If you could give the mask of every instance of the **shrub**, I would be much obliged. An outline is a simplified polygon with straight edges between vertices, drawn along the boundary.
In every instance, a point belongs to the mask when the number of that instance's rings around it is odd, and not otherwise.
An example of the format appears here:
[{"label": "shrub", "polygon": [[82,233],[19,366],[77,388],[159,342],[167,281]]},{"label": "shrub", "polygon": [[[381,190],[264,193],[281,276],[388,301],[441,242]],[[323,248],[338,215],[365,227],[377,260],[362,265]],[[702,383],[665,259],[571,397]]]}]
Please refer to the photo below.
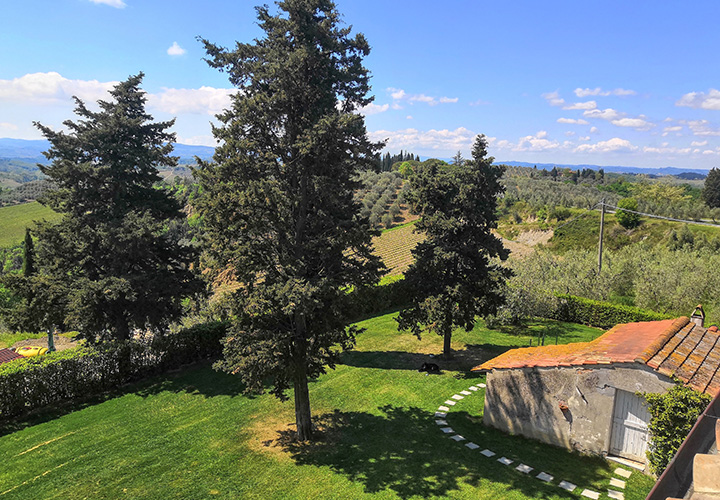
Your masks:
[{"label": "shrub", "polygon": [[126,383],[135,381],[194,362],[218,357],[222,351],[220,340],[224,337],[227,327],[226,323],[215,322],[196,326],[163,336],[158,336],[148,341],[138,341],[132,340],[109,344],[102,344],[94,348],[86,347],[58,352],[51,355],[14,361],[0,365],[0,419],[6,420],[40,408],[101,393]]},{"label": "shrub", "polygon": [[647,454],[650,464],[650,468],[653,473],[659,475],[663,472],[692,428],[698,418],[709,404],[712,398],[707,394],[701,393],[683,385],[677,385],[666,392],[658,394],[650,393],[642,393],[646,400],[651,417],[649,425],[651,440]]},{"label": "shrub", "polygon": [[621,323],[628,323],[642,321],[668,320],[669,316],[651,311],[644,310],[639,308],[615,304],[568,295],[557,295],[560,300],[557,309],[552,313],[552,317],[562,321],[578,323],[607,329]]},{"label": "shrub", "polygon": [[[617,220],[620,225],[627,229],[631,229],[638,226],[640,222],[640,217],[638,214],[629,212],[622,210],[618,210],[615,215]],[[621,199],[618,203],[618,208],[624,208],[629,210],[638,211],[638,201],[634,198],[633,197]]]}]

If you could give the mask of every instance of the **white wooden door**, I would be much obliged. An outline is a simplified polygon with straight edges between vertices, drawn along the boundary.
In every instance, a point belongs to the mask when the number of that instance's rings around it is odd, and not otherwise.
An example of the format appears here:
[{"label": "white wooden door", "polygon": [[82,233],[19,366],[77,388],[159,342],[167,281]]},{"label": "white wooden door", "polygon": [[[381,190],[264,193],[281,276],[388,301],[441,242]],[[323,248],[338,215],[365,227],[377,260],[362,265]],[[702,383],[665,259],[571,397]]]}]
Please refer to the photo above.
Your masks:
[{"label": "white wooden door", "polygon": [[645,452],[647,448],[648,432],[647,428],[650,417],[643,398],[637,396],[633,393],[621,390],[616,390],[610,453],[616,455],[642,462],[646,459]]}]

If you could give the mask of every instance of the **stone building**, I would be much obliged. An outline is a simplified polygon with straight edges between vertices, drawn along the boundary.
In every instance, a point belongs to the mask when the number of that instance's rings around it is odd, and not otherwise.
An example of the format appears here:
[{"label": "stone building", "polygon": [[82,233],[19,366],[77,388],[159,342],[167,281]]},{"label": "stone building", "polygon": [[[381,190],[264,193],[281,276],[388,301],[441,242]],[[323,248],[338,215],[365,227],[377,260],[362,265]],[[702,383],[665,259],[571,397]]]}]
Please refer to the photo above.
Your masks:
[{"label": "stone building", "polygon": [[504,431],[587,453],[618,456],[644,463],[647,446],[649,415],[639,392],[663,392],[673,386],[676,378],[699,391],[716,395],[720,389],[720,354],[719,335],[716,327],[706,328],[685,317],[672,320],[632,323],[618,325],[591,342],[513,349],[476,367],[472,371],[488,373],[484,409],[484,423]]}]

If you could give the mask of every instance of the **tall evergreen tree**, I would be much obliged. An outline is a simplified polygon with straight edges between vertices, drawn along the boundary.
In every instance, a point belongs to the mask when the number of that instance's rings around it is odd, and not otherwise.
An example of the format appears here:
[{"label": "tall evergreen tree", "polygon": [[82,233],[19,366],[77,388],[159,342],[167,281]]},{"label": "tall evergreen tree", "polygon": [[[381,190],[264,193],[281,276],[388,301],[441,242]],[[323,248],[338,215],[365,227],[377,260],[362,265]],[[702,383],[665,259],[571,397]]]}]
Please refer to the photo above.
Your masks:
[{"label": "tall evergreen tree", "polygon": [[27,277],[33,275],[35,271],[35,265],[34,246],[30,228],[26,228],[23,249],[23,261],[22,272],[23,276]]},{"label": "tall evergreen tree", "polygon": [[500,180],[505,167],[492,165],[494,158],[487,156],[487,142],[482,134],[476,138],[472,152],[472,159],[461,166],[430,164],[421,169],[412,179],[411,201],[421,215],[415,229],[426,233],[426,239],[413,250],[415,261],[405,274],[405,280],[412,293],[410,306],[401,312],[398,321],[400,330],[409,330],[419,337],[425,331],[432,331],[444,337],[443,351],[446,356],[451,356],[451,338],[453,328],[460,326],[469,331],[474,327],[476,316],[493,313],[504,300],[499,287],[511,273],[493,259],[506,260],[508,253],[500,239],[491,232],[497,225],[497,198],[504,190]]},{"label": "tall evergreen tree", "polygon": [[155,122],[145,111],[145,94],[139,87],[143,77],[142,72],[119,84],[111,91],[112,101],[97,101],[101,111],[90,111],[81,100],[75,98],[78,121],[65,120],[68,132],[57,132],[41,124],[35,123],[52,146],[45,154],[52,163],[39,167],[57,188],[47,193],[41,202],[64,216],[57,222],[38,224],[34,231],[37,240],[36,273],[22,280],[11,281],[10,286],[24,298],[22,309],[16,316],[19,322],[34,328],[52,329],[53,325],[64,324],[79,331],[80,335],[90,340],[121,340],[129,338],[134,330],[159,332],[182,313],[182,298],[201,289],[201,284],[189,267],[194,257],[191,249],[182,247],[167,234],[167,222],[184,217],[179,204],[164,190],[154,188],[159,179],[158,166],[176,166],[177,158],[170,156],[175,135],[166,131],[174,122]]},{"label": "tall evergreen tree", "polygon": [[716,168],[712,168],[707,175],[702,192],[702,198],[709,207],[714,208],[720,207],[720,169]]},{"label": "tall evergreen tree", "polygon": [[243,378],[249,390],[262,391],[265,383],[271,384],[271,392],[281,399],[293,387],[298,440],[310,439],[312,432],[308,382],[334,366],[339,352],[333,346],[352,347],[356,330],[349,327],[344,310],[347,288],[377,281],[379,262],[371,253],[369,221],[359,216],[360,205],[352,199],[358,170],[371,167],[380,145],[369,142],[362,116],[354,111],[370,102],[368,73],[361,63],[370,48],[361,34],[350,38],[350,29],[342,26],[334,3],[328,0],[286,0],[277,3],[278,13],[272,16],[267,6],[256,8],[263,37],[252,44],[238,43],[232,51],[203,40],[211,66],[226,71],[239,92],[234,95],[231,108],[218,116],[222,124],[213,131],[220,144],[211,163],[200,162],[196,174],[204,192],[196,204],[207,229],[209,252],[215,262],[233,269],[241,285],[236,294],[236,322],[225,342],[224,357],[216,366]]}]

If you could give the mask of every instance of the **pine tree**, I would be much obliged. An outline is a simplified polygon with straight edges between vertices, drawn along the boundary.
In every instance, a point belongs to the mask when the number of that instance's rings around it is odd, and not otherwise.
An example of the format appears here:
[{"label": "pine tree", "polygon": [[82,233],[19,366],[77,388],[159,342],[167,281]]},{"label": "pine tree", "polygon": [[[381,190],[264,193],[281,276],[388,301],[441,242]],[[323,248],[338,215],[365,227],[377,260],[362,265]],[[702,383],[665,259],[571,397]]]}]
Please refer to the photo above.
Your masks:
[{"label": "pine tree", "polygon": [[91,340],[121,340],[129,338],[133,331],[161,331],[182,313],[182,299],[200,290],[201,284],[190,269],[194,251],[182,247],[167,235],[167,223],[184,217],[177,202],[164,190],[154,188],[159,179],[158,166],[175,166],[178,160],[170,155],[175,135],[166,131],[174,122],[154,122],[144,109],[145,95],[139,86],[143,77],[141,73],[119,84],[111,91],[112,101],[98,101],[100,111],[90,111],[81,100],[75,98],[78,121],[65,120],[68,132],[57,132],[41,124],[35,123],[52,146],[45,154],[52,163],[39,168],[57,188],[47,193],[41,202],[64,216],[57,222],[39,224],[34,230],[37,242],[35,263],[36,272],[23,280],[11,280],[10,287],[25,299],[20,310],[15,312],[16,325],[32,329],[54,329],[53,325],[64,324],[79,331],[81,337]]},{"label": "pine tree", "polygon": [[453,327],[460,326],[469,331],[474,327],[476,316],[493,313],[504,300],[499,288],[511,272],[491,259],[506,260],[508,253],[501,240],[491,232],[497,225],[497,198],[504,190],[500,180],[505,167],[492,165],[494,158],[487,156],[487,144],[484,135],[476,137],[471,159],[462,166],[430,164],[421,169],[412,179],[411,201],[422,216],[415,228],[426,233],[426,239],[412,251],[415,261],[405,274],[405,281],[412,293],[410,306],[401,312],[398,321],[400,330],[409,330],[419,337],[423,331],[433,331],[444,338],[443,351],[446,356],[451,355],[451,338]]},{"label": "pine tree", "polygon": [[241,285],[235,296],[235,323],[225,341],[224,358],[216,367],[241,376],[249,390],[261,391],[270,383],[270,391],[282,400],[293,387],[298,440],[308,440],[312,433],[308,382],[333,367],[339,356],[336,347],[351,348],[356,330],[350,327],[344,309],[347,288],[374,282],[378,277],[378,260],[371,254],[369,221],[359,216],[360,205],[353,200],[353,192],[358,186],[353,176],[361,169],[370,168],[380,144],[369,143],[362,115],[353,112],[370,102],[367,71],[361,63],[370,50],[363,35],[349,36],[350,28],[340,26],[340,15],[329,0],[287,0],[278,3],[279,13],[273,17],[266,6],[256,8],[263,37],[252,44],[238,43],[232,51],[203,40],[210,66],[226,71],[240,91],[234,95],[231,108],[219,116],[222,124],[213,131],[220,144],[211,163],[201,162],[195,173],[204,191],[196,206],[205,219],[208,252],[219,268],[232,267]]},{"label": "pine tree", "polygon": [[34,252],[34,246],[30,228],[26,228],[23,249],[23,258],[22,275],[25,277],[29,277],[35,273]]},{"label": "pine tree", "polygon": [[716,168],[712,168],[707,175],[702,192],[702,198],[709,207],[714,208],[720,207],[720,169]]}]

